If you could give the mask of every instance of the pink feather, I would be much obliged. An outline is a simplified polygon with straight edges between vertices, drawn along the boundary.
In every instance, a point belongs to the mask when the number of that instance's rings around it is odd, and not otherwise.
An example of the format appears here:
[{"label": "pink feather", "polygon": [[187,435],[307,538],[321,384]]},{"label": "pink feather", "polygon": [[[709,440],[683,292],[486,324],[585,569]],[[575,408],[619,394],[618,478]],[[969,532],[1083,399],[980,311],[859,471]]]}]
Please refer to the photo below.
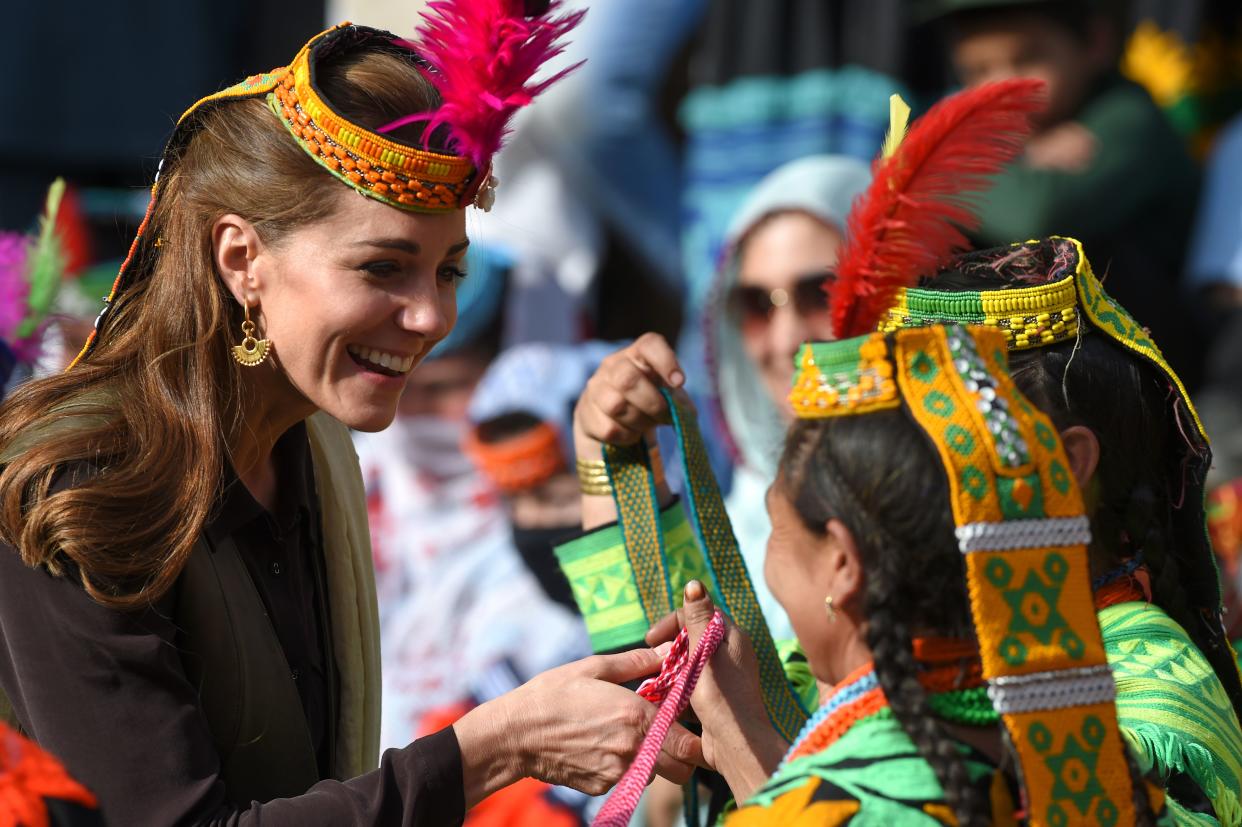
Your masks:
[{"label": "pink feather", "polygon": [[449,149],[472,160],[478,170],[484,169],[501,146],[514,113],[581,64],[575,64],[536,84],[529,82],[543,64],[563,51],[563,44],[557,42],[580,22],[584,12],[553,16],[560,3],[552,2],[544,16],[525,17],[523,0],[433,0],[423,13],[416,50],[431,66],[426,76],[439,92],[443,103],[435,112],[410,114],[383,126],[377,131],[388,132],[407,124],[426,121],[424,136],[447,124]]},{"label": "pink feather", "polygon": [[12,344],[14,335],[25,317],[27,308],[27,298],[30,286],[27,274],[30,241],[21,233],[0,232],[0,338]]}]

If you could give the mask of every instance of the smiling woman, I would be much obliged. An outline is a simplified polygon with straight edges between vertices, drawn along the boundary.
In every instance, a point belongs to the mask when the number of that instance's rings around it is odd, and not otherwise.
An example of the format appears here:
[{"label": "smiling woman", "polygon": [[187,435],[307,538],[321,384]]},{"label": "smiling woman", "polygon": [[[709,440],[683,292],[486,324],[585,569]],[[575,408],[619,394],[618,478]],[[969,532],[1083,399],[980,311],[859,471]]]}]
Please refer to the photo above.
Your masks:
[{"label": "smiling woman", "polygon": [[[379,704],[377,616],[362,483],[346,429],[379,430],[391,422],[410,371],[454,327],[467,206],[491,202],[490,163],[509,117],[547,84],[528,81],[579,17],[549,9],[529,18],[521,0],[438,3],[416,45],[378,30],[344,24],[313,38],[289,65],[203,99],[181,118],[168,144],[145,220],[89,342],[70,372],[22,386],[0,409],[0,710],[93,790],[110,824],[447,824],[491,791],[528,775],[598,793],[619,777],[652,714],[647,704],[615,684],[654,671],[659,659],[651,650],[570,664],[470,713],[450,728],[385,754],[377,771]],[[698,741],[682,731],[664,770],[686,775]],[[461,59],[484,48],[509,59],[487,62]]]}]

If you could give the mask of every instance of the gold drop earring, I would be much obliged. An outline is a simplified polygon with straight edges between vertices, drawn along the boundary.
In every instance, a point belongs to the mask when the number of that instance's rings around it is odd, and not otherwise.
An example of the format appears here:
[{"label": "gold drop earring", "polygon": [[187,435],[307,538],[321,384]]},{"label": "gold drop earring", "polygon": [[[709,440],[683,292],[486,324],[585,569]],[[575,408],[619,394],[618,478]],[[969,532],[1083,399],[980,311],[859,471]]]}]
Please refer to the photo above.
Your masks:
[{"label": "gold drop earring", "polygon": [[242,324],[243,340],[241,344],[233,347],[232,352],[233,357],[239,364],[249,367],[257,366],[264,362],[268,355],[271,343],[269,339],[256,339],[254,335],[256,328],[249,315],[249,305],[247,301],[244,305],[245,318]]},{"label": "gold drop earring", "polygon": [[834,605],[834,598],[830,595],[825,598],[825,606],[827,615],[829,621],[835,623],[837,619],[838,612]]}]

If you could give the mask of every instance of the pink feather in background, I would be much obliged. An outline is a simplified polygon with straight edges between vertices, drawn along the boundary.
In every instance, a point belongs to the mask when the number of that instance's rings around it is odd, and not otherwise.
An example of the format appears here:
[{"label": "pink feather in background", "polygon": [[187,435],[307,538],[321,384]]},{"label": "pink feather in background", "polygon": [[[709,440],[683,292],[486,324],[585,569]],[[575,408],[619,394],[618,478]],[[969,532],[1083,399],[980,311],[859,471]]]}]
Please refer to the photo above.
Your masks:
[{"label": "pink feather in background", "polygon": [[27,302],[30,286],[26,271],[30,244],[29,239],[22,233],[0,232],[0,338],[12,344],[17,330],[27,313]]}]

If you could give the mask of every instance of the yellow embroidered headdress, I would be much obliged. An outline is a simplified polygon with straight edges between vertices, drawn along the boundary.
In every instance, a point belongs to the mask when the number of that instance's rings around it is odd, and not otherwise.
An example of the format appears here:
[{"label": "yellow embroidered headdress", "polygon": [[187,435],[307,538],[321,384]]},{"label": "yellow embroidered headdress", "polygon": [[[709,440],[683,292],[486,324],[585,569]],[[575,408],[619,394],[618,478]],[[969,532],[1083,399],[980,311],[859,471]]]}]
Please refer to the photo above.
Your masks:
[{"label": "yellow embroidered headdress", "polygon": [[934,445],[946,472],[959,547],[965,556],[969,599],[988,693],[1016,752],[1032,825],[1080,824],[1105,825],[1133,823],[1132,784],[1113,702],[1115,690],[1093,604],[1087,550],[1090,530],[1081,495],[1054,427],[1011,383],[1004,334],[986,327],[933,326],[802,346],[792,398],[801,418],[863,415],[881,409],[902,409]]},{"label": "yellow embroidered headdress", "polygon": [[[181,116],[164,150],[145,217],[79,360],[88,354],[106,330],[109,310],[121,292],[150,274],[157,241],[145,233],[160,191],[160,176],[169,174],[207,111],[223,102],[262,97],[296,143],[326,171],[365,196],[402,210],[426,213],[445,213],[472,205],[489,210],[497,183],[491,174],[491,158],[499,150],[512,115],[576,65],[535,84],[529,81],[544,62],[561,52],[560,38],[580,22],[583,12],[556,15],[558,2],[540,4],[521,0],[440,0],[429,4],[415,44],[381,30],[344,22],[312,38],[287,66],[254,76],[196,102]],[[370,130],[345,117],[324,97],[317,82],[317,68],[327,60],[356,51],[384,52],[406,59],[423,73],[441,98],[435,110],[411,114]],[[391,132],[414,122],[423,124],[420,142],[399,141]],[[526,16],[526,6],[542,6],[542,13]]]},{"label": "yellow embroidered headdress", "polygon": [[882,332],[934,324],[982,325],[1000,330],[1011,352],[1064,344],[1068,349],[1081,336],[1102,336],[1141,363],[1167,388],[1165,417],[1169,445],[1176,446],[1176,468],[1170,469],[1181,485],[1180,502],[1171,513],[1180,577],[1188,603],[1198,618],[1185,629],[1200,650],[1209,658],[1237,709],[1242,709],[1242,686],[1222,618],[1222,597],[1215,555],[1205,528],[1204,490],[1211,459],[1209,440],[1185,387],[1145,329],[1106,292],[1096,278],[1080,242],[1072,238],[1050,237],[961,255],[930,272],[937,273],[924,287],[899,290],[894,304],[878,325]]},{"label": "yellow embroidered headdress", "polygon": [[[853,207],[848,242],[828,290],[836,334],[849,339],[805,344],[798,353],[790,402],[798,418],[819,419],[901,409],[933,443],[946,473],[959,548],[963,552],[972,619],[989,696],[1015,752],[1031,825],[1134,823],[1133,786],[1113,701],[1116,690],[1093,605],[1087,548],[1091,528],[1066,456],[1051,421],[1018,392],[1009,376],[1005,334],[985,327],[937,326],[870,334],[900,288],[947,261],[977,217],[961,199],[961,176],[950,172],[964,160],[924,149],[924,118],[877,160],[875,182]],[[961,123],[938,126],[949,133],[941,140],[978,144],[967,191],[980,189],[988,173],[1016,155],[1028,130],[1010,122],[1005,152],[997,152],[994,138],[970,133],[987,119],[974,110]],[[892,169],[911,168],[943,185],[930,199],[950,200],[950,211],[908,198]],[[1026,114],[1036,89],[1015,87],[1018,102],[1002,95],[978,99],[982,106]],[[984,95],[985,86],[958,96]]]}]

